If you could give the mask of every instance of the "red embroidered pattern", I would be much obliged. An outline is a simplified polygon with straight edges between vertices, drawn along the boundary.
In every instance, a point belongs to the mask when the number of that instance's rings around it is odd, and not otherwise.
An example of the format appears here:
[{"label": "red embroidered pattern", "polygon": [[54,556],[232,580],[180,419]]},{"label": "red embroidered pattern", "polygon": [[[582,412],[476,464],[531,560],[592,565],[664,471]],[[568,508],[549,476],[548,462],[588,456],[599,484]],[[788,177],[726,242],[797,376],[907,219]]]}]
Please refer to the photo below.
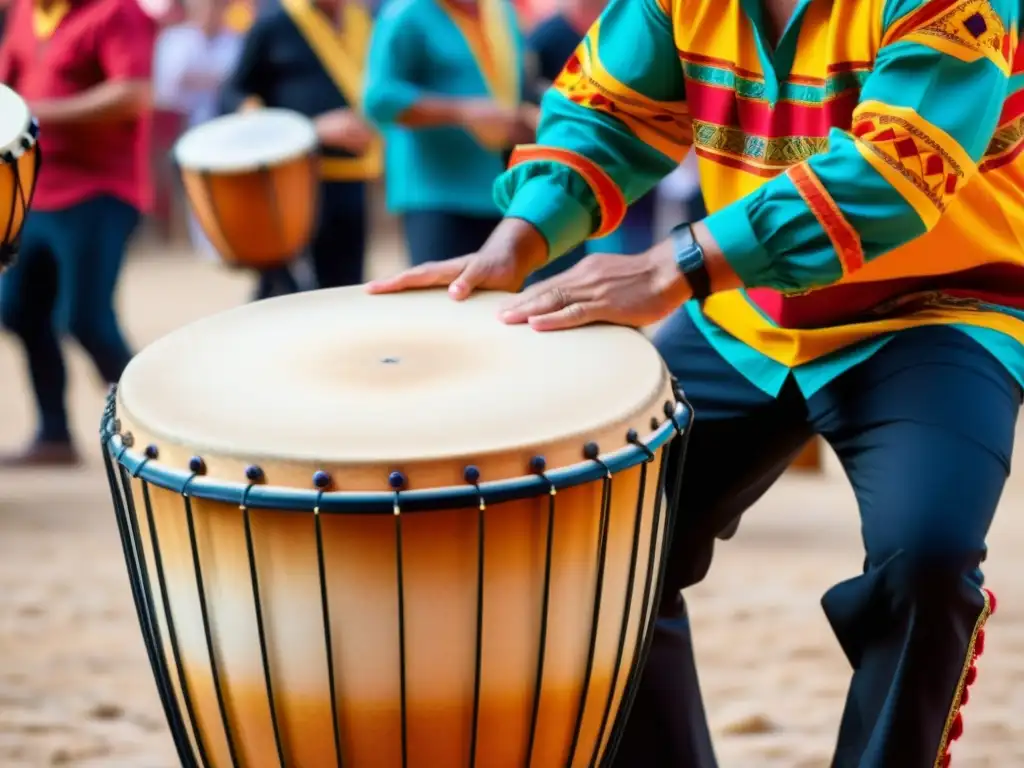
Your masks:
[{"label": "red embroidered pattern", "polygon": [[790,179],[830,239],[842,266],[843,274],[847,275],[864,266],[865,257],[859,235],[845,217],[820,180],[805,163],[791,167],[788,172]]},{"label": "red embroidered pattern", "polygon": [[953,698],[953,702],[944,728],[934,768],[949,768],[951,761],[950,746],[962,736],[964,728],[962,709],[969,701],[969,688],[977,678],[977,661],[984,651],[985,637],[984,627],[988,619],[996,610],[996,597],[989,589],[982,589],[984,603],[981,614],[977,620],[967,651],[965,664]]}]

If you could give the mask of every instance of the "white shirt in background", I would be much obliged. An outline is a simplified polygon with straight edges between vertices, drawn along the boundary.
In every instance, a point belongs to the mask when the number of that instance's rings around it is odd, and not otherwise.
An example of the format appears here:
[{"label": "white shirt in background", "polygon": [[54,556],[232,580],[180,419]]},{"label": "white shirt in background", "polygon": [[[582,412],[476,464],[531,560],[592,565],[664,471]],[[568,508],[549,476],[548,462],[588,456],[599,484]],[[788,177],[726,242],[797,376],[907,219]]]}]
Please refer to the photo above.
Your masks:
[{"label": "white shirt in background", "polygon": [[[195,126],[216,116],[220,88],[233,71],[241,52],[242,36],[230,31],[223,31],[209,38],[200,28],[187,24],[181,24],[166,28],[159,36],[156,45],[153,72],[154,99],[157,107],[182,113],[187,117],[189,126]],[[202,80],[199,85],[189,80]]]},{"label": "white shirt in background", "polygon": [[[153,78],[154,101],[157,108],[177,112],[185,116],[188,127],[194,127],[217,116],[220,89],[235,67],[241,52],[242,35],[225,30],[210,38],[200,28],[186,23],[165,28],[158,37],[154,55]],[[190,236],[194,249],[205,257],[217,258],[216,253],[193,215],[189,215]]]},{"label": "white shirt in background", "polygon": [[679,202],[686,202],[693,198],[700,187],[697,159],[696,154],[691,148],[684,161],[670,174],[661,181],[658,188],[659,194],[667,199]]}]

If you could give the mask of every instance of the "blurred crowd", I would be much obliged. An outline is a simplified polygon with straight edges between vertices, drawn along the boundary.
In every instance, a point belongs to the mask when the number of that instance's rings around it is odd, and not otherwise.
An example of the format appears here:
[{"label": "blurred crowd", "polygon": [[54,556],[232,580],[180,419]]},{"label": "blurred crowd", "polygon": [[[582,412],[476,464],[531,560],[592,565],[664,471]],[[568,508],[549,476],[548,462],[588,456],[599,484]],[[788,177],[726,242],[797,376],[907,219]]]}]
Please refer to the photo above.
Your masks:
[{"label": "blurred crowd", "polygon": [[[201,250],[209,248],[194,222],[185,217],[185,203],[169,151],[182,132],[225,111],[222,89],[238,62],[244,40],[256,19],[279,10],[281,0],[137,0],[160,27],[154,53],[154,105],[150,148],[155,192],[149,219],[160,238],[174,239],[180,222],[187,221],[192,242]],[[514,0],[513,4],[526,49],[525,73],[531,80],[530,91],[536,95],[552,82],[589,24],[600,13],[605,0]],[[637,253],[650,245],[651,238],[664,232],[668,222],[677,223],[680,214],[696,219],[702,211],[694,161],[690,160],[653,193],[637,203],[619,236],[592,244],[590,248]],[[4,30],[4,20],[14,0],[0,0],[0,36]],[[367,8],[375,17],[389,0],[368,0]]]}]

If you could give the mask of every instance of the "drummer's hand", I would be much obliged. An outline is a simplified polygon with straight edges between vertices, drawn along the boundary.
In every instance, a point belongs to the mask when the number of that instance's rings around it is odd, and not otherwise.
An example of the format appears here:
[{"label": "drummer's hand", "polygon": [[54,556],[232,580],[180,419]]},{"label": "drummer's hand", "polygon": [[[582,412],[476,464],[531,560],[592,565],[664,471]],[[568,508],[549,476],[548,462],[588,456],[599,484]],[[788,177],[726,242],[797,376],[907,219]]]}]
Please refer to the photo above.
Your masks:
[{"label": "drummer's hand", "polygon": [[506,303],[500,314],[500,320],[510,324],[527,323],[537,331],[561,330],[598,322],[603,322],[640,328],[655,323],[683,304],[691,295],[690,287],[677,267],[671,242],[656,245],[644,254],[629,256],[602,254],[590,255],[565,272],[532,286]]},{"label": "drummer's hand", "polygon": [[478,289],[517,291],[529,274],[546,263],[548,248],[543,236],[530,224],[520,219],[503,219],[483,247],[476,253],[444,261],[426,263],[385,279],[374,281],[367,285],[368,292],[375,294],[391,293],[413,289],[447,286],[450,296],[457,300],[465,299]]},{"label": "drummer's hand", "polygon": [[524,123],[519,109],[502,106],[489,99],[468,99],[460,106],[459,113],[461,125],[482,145],[491,149],[504,149],[530,139],[524,132]]},{"label": "drummer's hand", "polygon": [[324,146],[343,149],[359,155],[367,149],[375,137],[373,130],[357,113],[350,109],[342,108],[323,113],[314,119],[314,124],[320,143]]},{"label": "drummer's hand", "polygon": [[519,107],[519,114],[522,128],[521,129],[527,133],[527,138],[521,140],[516,143],[525,143],[533,140],[538,129],[540,118],[540,109],[535,104],[525,103]]}]

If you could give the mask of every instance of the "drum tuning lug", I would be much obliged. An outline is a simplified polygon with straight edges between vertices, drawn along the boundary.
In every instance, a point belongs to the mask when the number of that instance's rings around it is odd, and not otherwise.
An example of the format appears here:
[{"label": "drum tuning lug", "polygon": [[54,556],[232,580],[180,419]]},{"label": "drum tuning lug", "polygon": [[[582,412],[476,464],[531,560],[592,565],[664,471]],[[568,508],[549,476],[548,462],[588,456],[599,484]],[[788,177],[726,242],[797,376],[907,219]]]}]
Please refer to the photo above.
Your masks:
[{"label": "drum tuning lug", "polygon": [[145,449],[144,453],[147,459],[157,459],[159,455],[159,451],[158,447],[154,444],[149,444]]},{"label": "drum tuning lug", "polygon": [[632,444],[638,442],[639,438],[638,432],[634,429],[630,428],[627,432],[626,436],[627,442]]},{"label": "drum tuning lug", "polygon": [[262,481],[264,477],[264,472],[258,465],[249,465],[245,471],[245,476],[250,482],[255,483]]},{"label": "drum tuning lug", "polygon": [[536,455],[531,458],[529,464],[530,471],[535,474],[543,474],[546,469],[546,459],[540,455]]},{"label": "drum tuning lug", "polygon": [[394,471],[390,473],[388,480],[389,485],[394,491],[402,490],[406,484],[406,477],[402,472]]},{"label": "drum tuning lug", "polygon": [[130,432],[125,432],[121,437],[121,441],[123,446],[127,448],[131,448],[134,444],[134,435]]},{"label": "drum tuning lug", "polygon": [[675,413],[676,405],[673,401],[666,401],[663,407],[663,411],[666,417],[671,417]]},{"label": "drum tuning lug", "polygon": [[583,454],[586,459],[593,460],[597,459],[600,453],[599,445],[595,442],[587,442],[583,449]]},{"label": "drum tuning lug", "polygon": [[474,465],[470,465],[465,467],[463,475],[465,480],[468,484],[475,485],[479,482],[480,476],[480,470]]},{"label": "drum tuning lug", "polygon": [[120,420],[115,418],[111,423],[111,428],[114,433],[120,433],[121,429],[121,424]]},{"label": "drum tuning lug", "polygon": [[199,456],[192,456],[189,461],[189,470],[196,475],[203,475],[206,471],[205,461]]},{"label": "drum tuning lug", "polygon": [[660,424],[657,417],[652,417],[650,423],[650,427],[652,431],[657,430]]},{"label": "drum tuning lug", "polygon": [[330,486],[331,482],[331,477],[329,473],[323,470],[317,470],[314,474],[312,479],[314,486],[318,489],[323,490]]}]

